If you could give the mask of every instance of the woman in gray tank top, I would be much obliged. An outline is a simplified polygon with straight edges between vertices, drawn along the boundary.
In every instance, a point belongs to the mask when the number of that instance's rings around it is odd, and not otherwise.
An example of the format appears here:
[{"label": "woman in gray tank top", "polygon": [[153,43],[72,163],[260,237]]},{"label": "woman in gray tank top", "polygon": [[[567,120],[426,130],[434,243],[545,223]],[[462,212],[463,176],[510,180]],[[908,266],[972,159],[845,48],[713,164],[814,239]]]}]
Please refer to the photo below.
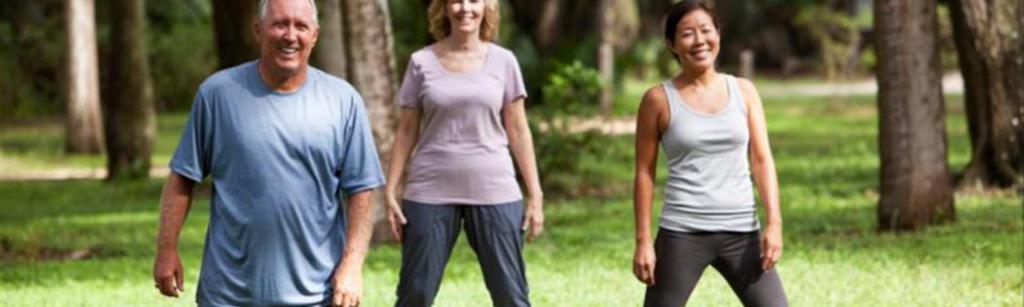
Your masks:
[{"label": "woman in gray tank top", "polygon": [[[644,306],[678,306],[686,302],[705,268],[711,265],[722,274],[745,306],[788,306],[779,275],[774,268],[782,253],[782,224],[775,167],[770,149],[762,104],[755,88],[750,81],[716,72],[714,63],[720,49],[719,25],[713,10],[701,1],[686,0],[674,5],[666,15],[665,41],[682,68],[679,74],[648,90],[642,100],[637,120],[634,198],[636,226],[636,246],[633,269],[637,278],[648,286]],[[664,188],[664,200],[657,238],[653,240],[649,231],[659,142],[667,158],[669,175]],[[765,206],[765,226],[761,234],[755,204],[751,174]]]}]

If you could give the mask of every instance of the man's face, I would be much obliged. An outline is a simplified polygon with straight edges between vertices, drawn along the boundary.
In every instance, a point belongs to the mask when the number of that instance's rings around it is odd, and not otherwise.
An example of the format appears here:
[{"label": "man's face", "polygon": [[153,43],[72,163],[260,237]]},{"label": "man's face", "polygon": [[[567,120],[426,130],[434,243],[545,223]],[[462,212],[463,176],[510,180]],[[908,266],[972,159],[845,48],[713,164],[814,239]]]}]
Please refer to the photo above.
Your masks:
[{"label": "man's face", "polygon": [[261,60],[268,64],[271,73],[286,77],[292,76],[306,68],[310,56],[319,34],[319,29],[313,18],[314,11],[308,0],[272,0],[267,5],[265,17],[256,24],[256,30],[257,40],[261,49]]}]

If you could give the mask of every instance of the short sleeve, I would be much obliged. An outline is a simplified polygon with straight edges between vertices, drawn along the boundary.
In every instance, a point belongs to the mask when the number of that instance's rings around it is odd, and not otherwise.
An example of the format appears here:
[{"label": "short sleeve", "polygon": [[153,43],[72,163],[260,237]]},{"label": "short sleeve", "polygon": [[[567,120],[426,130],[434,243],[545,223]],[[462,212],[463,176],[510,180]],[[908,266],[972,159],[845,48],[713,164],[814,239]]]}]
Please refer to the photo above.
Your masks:
[{"label": "short sleeve", "polygon": [[343,192],[349,195],[361,191],[378,187],[385,183],[384,177],[370,126],[362,99],[358,94],[353,92],[348,114],[345,119],[341,153],[339,166],[340,170],[340,187]]},{"label": "short sleeve", "polygon": [[395,97],[396,103],[400,106],[405,107],[416,108],[420,106],[420,97],[422,85],[424,81],[423,75],[414,59],[416,58],[410,58],[404,77],[398,92]]},{"label": "short sleeve", "polygon": [[527,93],[518,61],[513,54],[509,53],[508,60],[506,65],[505,82],[503,101],[505,104],[510,103],[518,99],[527,97]]},{"label": "short sleeve", "polygon": [[201,182],[210,172],[212,155],[213,119],[207,99],[201,89],[195,99],[187,122],[177,147],[169,165],[170,169],[176,173],[196,182]]}]

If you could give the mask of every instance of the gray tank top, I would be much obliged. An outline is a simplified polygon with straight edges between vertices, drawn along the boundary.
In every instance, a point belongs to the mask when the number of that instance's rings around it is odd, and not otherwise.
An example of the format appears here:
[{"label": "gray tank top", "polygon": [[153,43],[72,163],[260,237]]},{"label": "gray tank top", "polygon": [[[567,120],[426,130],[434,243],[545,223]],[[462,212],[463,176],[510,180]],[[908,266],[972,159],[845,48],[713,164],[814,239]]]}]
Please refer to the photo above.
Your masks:
[{"label": "gray tank top", "polygon": [[664,81],[662,85],[667,95],[671,117],[667,128],[660,141],[668,162],[669,173],[664,192],[664,204],[660,220],[660,227],[678,232],[747,232],[759,230],[748,160],[749,132],[744,102],[733,76],[722,74],[725,80],[729,98],[725,106],[716,113],[710,114],[696,111],[685,103],[671,80]]}]

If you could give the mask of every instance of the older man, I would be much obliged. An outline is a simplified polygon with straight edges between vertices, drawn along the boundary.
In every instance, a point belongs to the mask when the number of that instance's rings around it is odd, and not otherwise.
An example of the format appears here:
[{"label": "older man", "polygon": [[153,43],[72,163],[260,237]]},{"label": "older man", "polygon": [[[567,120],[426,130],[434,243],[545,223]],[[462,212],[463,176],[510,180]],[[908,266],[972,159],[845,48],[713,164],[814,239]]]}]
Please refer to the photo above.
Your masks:
[{"label": "older man", "polygon": [[[261,50],[260,59],[215,73],[200,86],[187,125],[170,165],[172,172],[164,188],[154,278],[162,295],[178,296],[183,287],[183,270],[177,247],[180,229],[190,208],[193,186],[209,175],[213,182],[210,217],[196,299],[200,306],[330,305],[355,307],[361,301],[362,269],[370,235],[371,219],[371,190],[385,183],[361,97],[348,83],[309,66],[308,59],[319,34],[314,0],[262,0],[255,30]],[[347,197],[347,219],[339,199]]]}]

